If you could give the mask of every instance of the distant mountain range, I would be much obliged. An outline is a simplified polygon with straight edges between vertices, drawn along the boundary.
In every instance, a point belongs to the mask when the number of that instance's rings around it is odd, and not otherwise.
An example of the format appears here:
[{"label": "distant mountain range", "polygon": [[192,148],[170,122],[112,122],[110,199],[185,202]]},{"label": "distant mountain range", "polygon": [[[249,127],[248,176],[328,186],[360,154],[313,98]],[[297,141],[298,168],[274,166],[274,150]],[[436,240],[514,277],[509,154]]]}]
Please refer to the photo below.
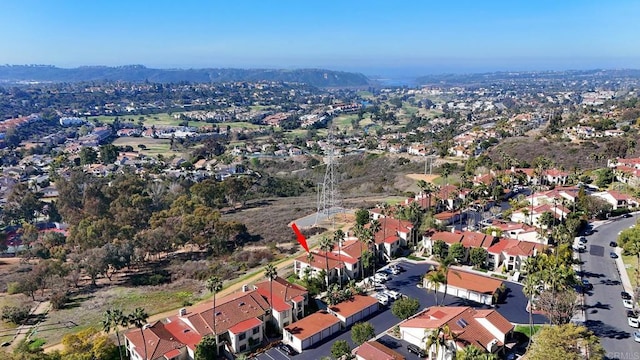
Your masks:
[{"label": "distant mountain range", "polygon": [[365,75],[358,73],[336,71],[320,69],[235,69],[231,68],[185,69],[154,69],[139,65],[131,65],[115,67],[99,66],[91,66],[72,68],[62,68],[44,65],[5,65],[0,67],[0,82],[67,82],[100,81],[157,82],[164,83],[185,81],[190,82],[218,82],[241,81],[272,81],[299,82],[319,87],[352,87],[369,85],[370,81]]}]

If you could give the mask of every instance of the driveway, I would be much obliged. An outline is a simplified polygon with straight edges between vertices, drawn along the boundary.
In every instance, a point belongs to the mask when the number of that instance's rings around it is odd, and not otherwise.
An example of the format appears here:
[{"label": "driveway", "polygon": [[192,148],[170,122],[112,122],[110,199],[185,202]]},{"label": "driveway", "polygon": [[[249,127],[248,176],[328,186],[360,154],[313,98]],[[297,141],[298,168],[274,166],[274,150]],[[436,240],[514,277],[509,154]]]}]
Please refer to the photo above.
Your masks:
[{"label": "driveway", "polygon": [[[403,261],[398,263],[404,267],[405,271],[397,275],[391,275],[391,279],[386,284],[388,288],[396,290],[410,297],[418,299],[422,309],[435,305],[434,293],[416,286],[431,265],[427,263],[412,263]],[[528,314],[526,310],[527,300],[523,294],[521,285],[508,282],[504,282],[509,290],[505,303],[494,307],[510,321],[515,323],[528,324]],[[352,349],[354,347],[349,330],[347,330],[328,339],[312,348],[304,350],[302,354],[291,357],[293,359],[319,359],[330,354],[331,347],[336,340],[346,340]],[[381,306],[380,311],[366,320],[374,326],[376,334],[381,334],[398,324],[400,320],[391,313],[390,306],[386,307]],[[471,306],[475,308],[492,308],[485,305],[448,295],[445,300],[445,305],[462,306]],[[262,354],[257,359],[266,360],[274,360],[278,359],[285,360],[290,357],[283,354],[277,349],[272,349]],[[547,320],[540,315],[534,315],[534,323],[543,323]]]},{"label": "driveway", "polygon": [[625,359],[638,358],[640,354],[638,348],[639,344],[635,343],[633,339],[633,333],[636,329],[629,327],[626,316],[626,310],[623,306],[620,292],[624,290],[614,260],[609,257],[609,253],[615,249],[609,246],[609,241],[617,241],[618,233],[634,224],[636,220],[635,215],[633,218],[616,220],[598,227],[593,235],[587,236],[587,251],[579,255],[583,262],[582,269],[583,277],[589,280],[594,286],[593,290],[586,293],[585,299],[586,317],[585,325],[599,337],[609,359]]}]

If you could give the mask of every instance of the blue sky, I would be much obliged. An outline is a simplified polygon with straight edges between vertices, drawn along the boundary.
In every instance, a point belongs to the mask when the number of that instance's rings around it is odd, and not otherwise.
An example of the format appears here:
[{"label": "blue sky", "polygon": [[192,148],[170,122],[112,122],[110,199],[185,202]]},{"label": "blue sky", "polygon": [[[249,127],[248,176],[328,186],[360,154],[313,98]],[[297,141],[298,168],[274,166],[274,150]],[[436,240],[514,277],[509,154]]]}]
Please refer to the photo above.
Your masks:
[{"label": "blue sky", "polygon": [[639,27],[640,0],[595,1],[588,0],[432,1],[423,0],[367,1],[206,0],[201,1],[127,0],[15,0],[0,2],[0,64],[51,64],[59,66],[143,64],[150,67],[259,67],[284,68],[317,67],[360,71],[370,74],[388,71],[427,73],[502,70],[526,70],[640,67]]}]

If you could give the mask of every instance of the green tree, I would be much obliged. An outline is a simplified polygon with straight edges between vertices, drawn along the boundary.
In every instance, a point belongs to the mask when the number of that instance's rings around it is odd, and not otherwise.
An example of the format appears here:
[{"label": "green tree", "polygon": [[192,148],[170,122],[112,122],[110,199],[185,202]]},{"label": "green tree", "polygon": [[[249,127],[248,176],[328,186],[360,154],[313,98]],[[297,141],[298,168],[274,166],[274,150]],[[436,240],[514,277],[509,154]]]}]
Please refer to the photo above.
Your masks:
[{"label": "green tree", "polygon": [[355,219],[356,225],[364,226],[366,224],[370,222],[371,216],[368,210],[363,208],[356,210],[355,215]]},{"label": "green tree", "polygon": [[352,326],[351,331],[351,337],[353,342],[358,346],[362,344],[375,336],[375,330],[373,325],[368,322],[358,322]]},{"label": "green tree", "polygon": [[215,312],[216,314],[216,296],[218,292],[222,289],[223,284],[220,278],[216,276],[212,276],[207,279],[206,287],[213,295],[213,309],[212,313],[213,319],[212,318],[213,324],[213,331],[214,341],[218,340],[217,339],[216,317]]},{"label": "green tree", "polygon": [[446,278],[444,274],[440,271],[436,270],[432,270],[425,274],[425,279],[427,283],[427,288],[434,291],[435,303],[438,307],[438,293],[440,286],[446,282]]},{"label": "green tree", "polygon": [[[528,272],[529,275],[524,279],[522,291],[526,297],[527,295],[529,306],[528,312],[529,316],[529,334],[533,334],[534,332],[533,316],[534,306],[533,302],[534,296],[539,295],[538,287],[540,286],[540,282],[539,277],[535,275]],[[529,337],[528,344],[528,348],[531,344],[531,337]]]},{"label": "green tree", "polygon": [[217,345],[215,337],[212,335],[205,335],[197,345],[194,357],[194,360],[215,360],[217,357]]},{"label": "green tree", "polygon": [[120,309],[113,308],[106,310],[103,316],[102,323],[102,328],[105,333],[109,334],[112,330],[115,331],[117,339],[119,356],[121,360],[123,360],[122,347],[119,335],[120,335],[119,328],[128,325],[128,320],[127,318]]},{"label": "green tree", "polygon": [[402,320],[405,320],[414,315],[418,312],[420,305],[419,301],[417,299],[406,297],[407,298],[402,298],[395,301],[392,306],[391,310],[392,314]]},{"label": "green tree", "polygon": [[97,162],[98,154],[93,148],[89,147],[84,147],[79,151],[80,164],[83,165],[93,164]]},{"label": "green tree", "polygon": [[328,254],[333,250],[334,243],[332,238],[324,236],[323,236],[319,243],[319,249],[325,252],[325,258],[326,266],[325,270],[326,274],[326,288],[329,289],[330,283],[329,261],[328,263],[329,258]]},{"label": "green tree", "polygon": [[618,244],[624,251],[624,255],[635,256],[637,263],[636,270],[636,283],[640,285],[640,224],[636,224],[636,226],[632,228],[629,228],[621,232],[618,239]]},{"label": "green tree", "polygon": [[436,258],[437,259],[443,259],[447,256],[448,250],[447,244],[443,241],[441,240],[437,240],[433,243],[432,248],[432,253]]},{"label": "green tree", "polygon": [[469,250],[469,255],[471,264],[476,268],[482,268],[484,265],[486,261],[488,253],[486,252],[488,251],[481,247],[474,247]]},{"label": "green tree", "polygon": [[128,321],[130,325],[137,327],[140,331],[142,339],[144,350],[144,359],[148,359],[147,346],[143,328],[147,321],[149,316],[143,308],[139,307],[134,309],[134,310],[128,317]]},{"label": "green tree", "polygon": [[347,356],[351,354],[351,349],[347,341],[345,340],[339,340],[334,342],[331,348],[331,355],[334,359],[338,360],[339,359],[343,356],[348,355]]},{"label": "green tree", "polygon": [[264,272],[265,276],[269,281],[270,289],[270,300],[271,314],[272,314],[271,318],[275,321],[275,317],[273,315],[273,290],[272,286],[273,282],[278,276],[277,269],[273,264],[269,263],[265,268]]},{"label": "green tree", "polygon": [[448,256],[453,258],[456,262],[461,263],[465,256],[465,250],[464,246],[460,243],[454,243],[449,247]]},{"label": "green tree", "polygon": [[480,348],[474,345],[466,345],[463,350],[458,350],[456,354],[456,360],[496,360],[498,359],[496,355],[487,353],[484,349],[480,349]]},{"label": "green tree", "polygon": [[100,159],[103,164],[113,164],[117,159],[119,152],[118,148],[114,145],[112,144],[108,144],[106,145],[100,146],[99,151],[99,155]]},{"label": "green tree", "polygon": [[527,353],[527,358],[531,360],[584,360],[587,353],[590,360],[600,360],[605,358],[605,352],[600,343],[599,338],[586,328],[569,323],[557,326],[546,326],[539,330],[535,336],[534,341]]}]

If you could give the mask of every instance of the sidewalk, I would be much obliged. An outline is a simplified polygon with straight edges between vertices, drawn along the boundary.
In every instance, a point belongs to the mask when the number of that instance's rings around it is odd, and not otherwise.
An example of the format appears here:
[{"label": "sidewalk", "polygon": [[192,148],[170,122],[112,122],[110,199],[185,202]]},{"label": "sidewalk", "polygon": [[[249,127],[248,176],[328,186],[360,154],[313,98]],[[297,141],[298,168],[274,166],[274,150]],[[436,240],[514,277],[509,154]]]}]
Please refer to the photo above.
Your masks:
[{"label": "sidewalk", "polygon": [[[33,328],[35,328],[40,324],[38,322],[31,324],[25,324],[21,325],[16,329],[16,333],[14,337],[10,342],[11,343],[9,347],[10,349],[14,349],[21,341],[27,337]],[[50,305],[49,301],[42,301],[37,304],[31,311],[29,315],[30,318],[34,316],[42,315],[46,315],[49,311]]]}]

